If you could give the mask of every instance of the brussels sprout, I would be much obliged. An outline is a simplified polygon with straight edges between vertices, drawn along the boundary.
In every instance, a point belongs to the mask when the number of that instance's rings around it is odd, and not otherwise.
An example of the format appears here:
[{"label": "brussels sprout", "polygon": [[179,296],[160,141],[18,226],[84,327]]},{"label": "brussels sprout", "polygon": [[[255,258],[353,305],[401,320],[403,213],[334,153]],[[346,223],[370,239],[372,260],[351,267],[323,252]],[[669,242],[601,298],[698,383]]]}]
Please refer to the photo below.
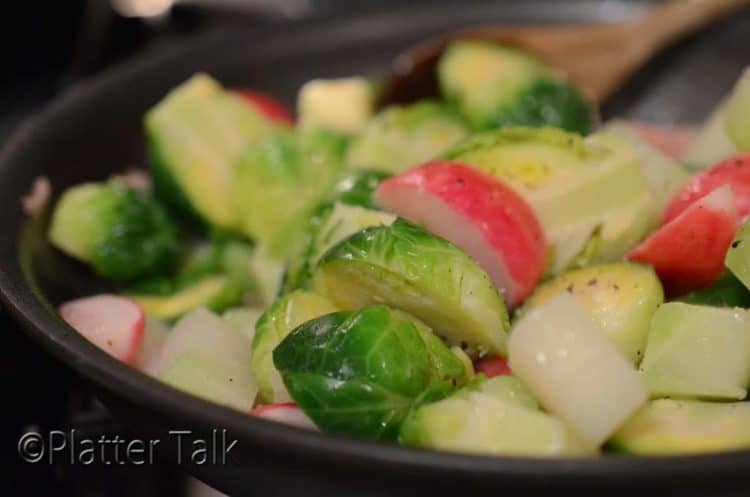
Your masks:
[{"label": "brussels sprout", "polygon": [[97,273],[105,277],[120,280],[133,280],[139,278],[148,278],[170,273],[173,269],[178,258],[180,247],[177,228],[158,203],[146,194],[117,183],[87,183],[70,188],[61,197],[53,214],[49,236],[51,243],[64,252],[93,266]]},{"label": "brussels sprout", "polygon": [[[627,141],[606,135],[596,134],[584,139],[578,135],[551,128],[510,127],[476,134],[463,141],[444,154],[444,158],[468,164],[486,172],[507,183],[532,206],[540,221],[550,248],[550,266],[547,273],[556,274],[571,266],[583,256],[590,262],[609,262],[618,259],[642,238],[653,224],[657,214],[647,180],[638,165],[638,157],[635,150]],[[596,245],[586,245],[597,236]]]},{"label": "brussels sprout", "polygon": [[267,311],[259,318],[255,328],[250,368],[259,385],[259,394],[262,401],[269,403],[289,402],[291,398],[286,390],[279,374],[273,363],[272,353],[281,341],[298,326],[310,320],[337,310],[335,306],[325,298],[310,292],[300,290],[288,294],[275,301]]},{"label": "brussels sprout", "polygon": [[313,277],[313,287],[343,309],[351,309],[381,302],[411,313],[429,325],[451,345],[462,345],[474,354],[489,352],[504,356],[508,318],[506,309],[502,298],[485,273],[467,254],[447,241],[400,219],[391,225],[366,228],[332,248],[320,261]]},{"label": "brussels sprout", "polygon": [[363,132],[354,139],[347,155],[347,164],[356,169],[369,169],[394,173],[399,173],[410,167],[434,158],[468,134],[468,130],[460,117],[447,107],[436,102],[420,102],[406,107],[391,107],[384,110],[373,118]]},{"label": "brussels sprout", "polygon": [[153,181],[157,196],[186,216],[203,224],[231,230],[239,226],[239,220],[230,195],[234,163],[241,151],[250,143],[275,133],[282,128],[266,119],[262,114],[233,93],[224,91],[218,83],[207,75],[199,74],[173,90],[145,116],[145,126]]},{"label": "brussels sprout", "polygon": [[680,298],[680,301],[691,304],[704,305],[716,307],[733,307],[750,308],[750,291],[745,287],[741,281],[730,272],[726,272],[710,286],[704,289],[694,291]]},{"label": "brussels sprout", "polygon": [[[385,172],[361,170],[347,175],[338,182],[332,195],[315,209],[308,221],[305,236],[305,242],[300,242],[300,250],[290,256],[284,281],[283,290],[287,292],[307,286],[313,268],[322,253],[318,253],[318,240],[325,229],[324,224],[329,226],[328,231],[335,227],[339,237],[333,244],[365,227],[381,224],[389,224],[393,221],[389,215],[373,212],[378,209],[375,202],[374,193],[381,181],[390,176]],[[342,204],[341,211],[334,216],[334,211],[337,204]],[[345,206],[359,207],[364,209],[354,209],[349,212]],[[346,234],[341,228],[348,227]],[[380,215],[384,219],[376,219]]]},{"label": "brussels sprout", "polygon": [[346,139],[321,130],[300,134],[280,134],[249,146],[239,158],[235,169],[233,189],[234,200],[239,213],[243,232],[268,247],[271,253],[282,256],[289,253],[304,224],[317,204],[329,195],[334,186],[343,162],[343,155],[346,148]]},{"label": "brussels sprout", "polygon": [[451,393],[454,380],[465,377],[465,369],[460,360],[423,324],[405,313],[382,306],[373,306],[354,311],[341,311],[317,318],[302,325],[285,338],[273,353],[273,359],[292,398],[323,431],[392,440],[396,438],[402,421],[410,410],[421,402]]},{"label": "brussels sprout", "polygon": [[449,397],[431,404],[423,405],[412,412],[403,423],[399,438],[403,444],[449,451],[479,454],[500,455],[550,456],[561,455],[579,455],[590,453],[571,434],[562,422],[553,416],[540,411],[534,399],[516,378],[506,376],[476,382],[460,390]]},{"label": "brussels sprout", "polygon": [[476,129],[487,129],[512,125],[535,126],[551,126],[586,135],[593,127],[593,110],[578,91],[564,81],[562,77],[540,61],[516,49],[479,41],[461,41],[452,43],[442,56],[438,64],[438,80],[443,93],[448,100],[454,103]]}]

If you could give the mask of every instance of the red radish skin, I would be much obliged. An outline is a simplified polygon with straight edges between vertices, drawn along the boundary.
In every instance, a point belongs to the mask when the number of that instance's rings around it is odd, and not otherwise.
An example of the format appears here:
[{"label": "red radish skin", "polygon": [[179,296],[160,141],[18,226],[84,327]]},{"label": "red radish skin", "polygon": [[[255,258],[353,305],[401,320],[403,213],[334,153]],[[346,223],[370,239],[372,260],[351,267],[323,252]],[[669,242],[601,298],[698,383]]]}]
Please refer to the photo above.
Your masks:
[{"label": "red radish skin", "polygon": [[294,119],[292,113],[281,103],[274,98],[264,93],[245,89],[234,90],[242,98],[262,113],[268,119],[278,123],[290,126],[294,126]]},{"label": "red radish skin", "polygon": [[251,410],[251,414],[265,419],[301,428],[318,431],[317,427],[309,417],[294,403],[277,403],[259,406]]},{"label": "red radish skin", "polygon": [[737,224],[737,216],[731,188],[725,185],[697,201],[670,222],[664,225],[627,255],[629,260],[652,265],[662,281],[669,296],[674,297],[708,286],[718,278],[724,269],[724,259],[734,236]]},{"label": "red radish skin", "polygon": [[461,247],[478,262],[488,274],[496,287],[502,292],[509,307],[515,307],[532,291],[542,274],[546,256],[546,245],[542,229],[531,207],[515,192],[498,180],[469,166],[451,162],[432,162],[418,167],[383,182],[376,192],[377,203],[386,209],[410,221],[424,225],[427,229]]},{"label": "red radish skin", "polygon": [[667,207],[663,217],[663,223],[671,221],[686,209],[694,202],[723,185],[730,185],[734,196],[738,218],[738,227],[750,214],[750,154],[737,156],[724,161],[708,169],[693,177],[677,194]]},{"label": "red radish skin", "polygon": [[643,140],[664,154],[675,159],[680,159],[691,144],[694,138],[694,132],[684,128],[665,128],[646,123],[638,122],[627,123],[635,133]]},{"label": "red radish skin", "polygon": [[139,305],[128,299],[113,295],[103,294],[76,300],[63,304],[59,310],[61,317],[72,327],[91,342],[114,357],[129,364],[135,364],[143,341],[145,326],[145,316]]},{"label": "red radish skin", "polygon": [[474,369],[477,374],[482,373],[488,378],[499,376],[511,375],[512,372],[507,362],[503,359],[496,356],[488,357],[478,360],[474,365]]}]

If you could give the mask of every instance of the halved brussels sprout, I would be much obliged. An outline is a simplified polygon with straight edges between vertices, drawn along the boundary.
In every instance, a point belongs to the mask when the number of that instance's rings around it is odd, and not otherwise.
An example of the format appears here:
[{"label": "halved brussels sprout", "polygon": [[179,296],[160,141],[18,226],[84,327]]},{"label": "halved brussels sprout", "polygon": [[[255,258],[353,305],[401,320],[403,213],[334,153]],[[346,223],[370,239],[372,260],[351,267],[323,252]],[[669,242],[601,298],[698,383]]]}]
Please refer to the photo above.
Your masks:
[{"label": "halved brussels sprout", "polygon": [[[444,158],[476,167],[507,183],[532,206],[540,221],[550,248],[550,262],[549,273],[556,274],[573,265],[582,254],[593,249],[596,254],[586,253],[587,262],[607,262],[618,259],[642,238],[653,224],[656,214],[648,182],[638,164],[638,158],[634,148],[622,139],[596,134],[584,140],[581,136],[552,128],[539,128],[512,127],[473,135],[444,154]],[[586,245],[596,237],[596,245]]]},{"label": "halved brussels sprout", "polygon": [[198,74],[173,90],[146,115],[145,124],[152,175],[157,196],[183,213],[203,223],[225,229],[238,228],[239,220],[230,195],[234,164],[241,151],[249,144],[279,131],[280,127],[272,123],[233,93],[225,91],[220,84],[205,74]]},{"label": "halved brussels sprout", "polygon": [[438,63],[438,78],[443,93],[447,99],[455,104],[476,129],[487,129],[512,125],[535,126],[552,126],[586,135],[592,128],[594,113],[592,106],[585,101],[581,94],[564,80],[562,76],[529,55],[513,48],[480,41],[457,41],[448,46]]},{"label": "halved brussels sprout", "polygon": [[320,261],[314,275],[313,287],[342,308],[351,309],[382,303],[407,311],[425,322],[451,345],[461,345],[474,355],[489,352],[504,356],[508,318],[503,299],[486,274],[466,253],[446,240],[435,236],[418,227],[399,219],[391,225],[368,228],[352,236],[331,249]]},{"label": "halved brussels sprout", "polygon": [[402,421],[411,409],[423,401],[448,394],[453,388],[454,383],[466,375],[464,365],[423,323],[405,313],[381,305],[353,311],[342,311],[326,315],[301,325],[283,340],[273,353],[273,359],[292,398],[323,431],[365,436],[383,439],[395,439]]},{"label": "halved brussels sprout", "polygon": [[281,134],[248,146],[237,161],[233,181],[233,197],[240,216],[241,228],[245,234],[267,246],[272,254],[284,255],[289,253],[305,223],[317,204],[328,196],[334,186],[343,163],[343,155],[346,148],[346,140],[340,136],[322,131],[312,131],[301,134]]},{"label": "halved brussels sprout", "polygon": [[459,115],[442,104],[426,101],[403,107],[389,107],[374,117],[363,131],[353,141],[347,155],[348,166],[358,169],[367,169],[397,173],[436,157],[468,134],[468,130]]},{"label": "halved brussels sprout", "polygon": [[444,399],[419,407],[410,414],[402,426],[399,438],[403,444],[455,452],[496,455],[550,456],[587,454],[592,452],[579,443],[560,420],[539,410],[535,400],[516,378],[505,376],[488,380],[482,379]]},{"label": "halved brussels sprout", "polygon": [[121,280],[130,280],[156,277],[170,273],[175,267],[180,250],[177,227],[158,203],[147,194],[118,183],[87,183],[75,186],[64,192],[53,213],[49,235],[51,243],[64,252],[80,260],[91,264],[97,273],[104,277]]},{"label": "halved brussels sprout", "polygon": [[255,329],[250,367],[259,387],[259,397],[266,403],[289,402],[291,399],[285,388],[280,376],[273,364],[272,353],[281,341],[298,326],[310,320],[338,310],[333,304],[323,297],[310,292],[302,291],[295,291],[280,298],[258,319]]}]

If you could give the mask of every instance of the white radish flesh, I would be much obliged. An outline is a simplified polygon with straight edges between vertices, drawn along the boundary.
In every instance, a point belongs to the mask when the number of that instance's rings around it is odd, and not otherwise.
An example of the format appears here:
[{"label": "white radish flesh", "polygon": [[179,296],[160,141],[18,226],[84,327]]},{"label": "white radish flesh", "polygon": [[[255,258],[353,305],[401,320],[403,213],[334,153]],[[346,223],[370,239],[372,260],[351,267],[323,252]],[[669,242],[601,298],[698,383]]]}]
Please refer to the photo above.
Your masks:
[{"label": "white radish flesh", "polygon": [[269,420],[301,428],[318,431],[317,427],[311,419],[294,403],[277,403],[257,407],[250,413],[254,415]]}]

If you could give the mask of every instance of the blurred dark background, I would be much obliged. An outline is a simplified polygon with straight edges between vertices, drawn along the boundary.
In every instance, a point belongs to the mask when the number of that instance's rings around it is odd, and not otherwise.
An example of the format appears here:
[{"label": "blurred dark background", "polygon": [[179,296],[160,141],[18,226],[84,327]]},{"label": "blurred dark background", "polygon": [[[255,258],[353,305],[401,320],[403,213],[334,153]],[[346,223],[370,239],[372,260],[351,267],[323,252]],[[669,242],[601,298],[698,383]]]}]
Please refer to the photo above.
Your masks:
[{"label": "blurred dark background", "polygon": [[[222,29],[271,30],[281,25],[357,15],[368,15],[389,9],[455,3],[448,0],[60,0],[3,0],[0,8],[0,146],[26,117],[66,88],[111,66],[167,43]],[[3,450],[0,454],[0,496],[121,497],[183,496],[204,497],[215,494],[191,481],[177,469],[162,466],[92,467],[24,463],[18,457],[16,448],[20,435],[29,429],[46,430],[73,428],[86,435],[122,433],[121,429],[90,395],[79,379],[26,338],[0,308],[0,325],[5,341],[0,350],[0,383],[5,390],[0,429]],[[659,118],[661,94],[639,101],[636,111],[627,106],[629,115]],[[687,84],[710,85],[715,74],[708,71],[702,74],[684,75]],[[647,2],[617,2],[602,0],[602,7],[627,9],[630,4],[642,6]],[[487,3],[502,4],[502,0],[460,0],[468,8],[478,8]],[[721,95],[735,74],[721,74],[721,86],[714,93]],[[715,102],[706,102],[693,113],[703,115]],[[569,4],[572,10],[579,4],[571,0]],[[636,80],[631,88],[638,89],[640,83]],[[731,43],[731,37],[717,43]]]}]

